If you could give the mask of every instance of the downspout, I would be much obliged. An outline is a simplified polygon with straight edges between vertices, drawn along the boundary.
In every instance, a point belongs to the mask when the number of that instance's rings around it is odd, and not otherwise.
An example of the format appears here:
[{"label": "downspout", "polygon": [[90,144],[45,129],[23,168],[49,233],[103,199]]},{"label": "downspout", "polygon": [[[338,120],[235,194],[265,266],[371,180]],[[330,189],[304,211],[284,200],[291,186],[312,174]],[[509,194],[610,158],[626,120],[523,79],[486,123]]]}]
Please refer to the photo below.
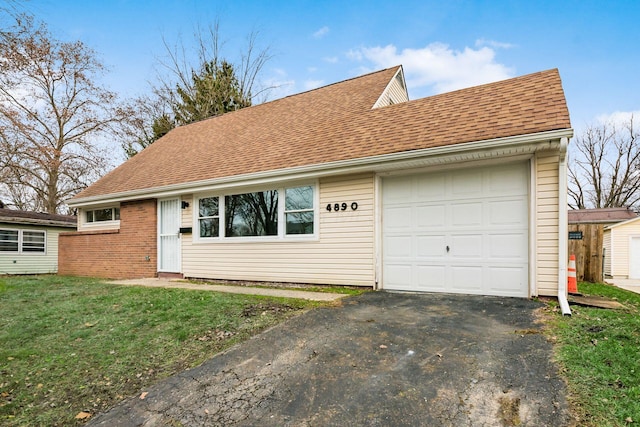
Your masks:
[{"label": "downspout", "polygon": [[558,273],[558,301],[563,315],[571,315],[571,311],[567,299],[567,270],[568,248],[568,234],[567,175],[566,152],[567,152],[568,138],[564,137],[560,139],[559,166],[559,187],[558,210],[558,260],[559,264]]}]

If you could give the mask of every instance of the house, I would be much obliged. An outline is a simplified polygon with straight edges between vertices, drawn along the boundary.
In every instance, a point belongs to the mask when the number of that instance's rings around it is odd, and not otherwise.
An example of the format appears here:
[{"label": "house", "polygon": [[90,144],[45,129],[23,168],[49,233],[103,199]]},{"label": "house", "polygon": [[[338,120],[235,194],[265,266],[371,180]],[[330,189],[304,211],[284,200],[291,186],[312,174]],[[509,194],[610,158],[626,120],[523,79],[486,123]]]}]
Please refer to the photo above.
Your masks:
[{"label": "house", "polygon": [[78,232],[61,235],[60,273],[119,278],[164,276],[252,281],[266,281],[365,286],[376,289],[443,292],[524,297],[566,293],[566,147],[572,131],[559,72],[551,70],[416,100],[409,101],[402,66],[398,66],[176,128],[67,202],[78,211]]},{"label": "house", "polygon": [[22,211],[0,208],[0,275],[7,274],[31,274],[56,273],[58,268],[58,254],[59,234],[64,231],[76,230],[77,217],[43,213]]},{"label": "house", "polygon": [[625,279],[640,279],[640,217],[636,216],[635,218],[609,225],[604,228],[603,244],[605,251],[609,256],[605,257],[604,268],[604,273],[606,277],[616,279],[620,278]]},{"label": "house", "polygon": [[636,213],[632,210],[627,208],[602,208],[600,209],[581,209],[568,211],[569,246],[569,254],[575,255],[576,261],[576,276],[578,281],[599,282],[603,281],[604,264],[610,265],[610,249],[604,249],[604,233],[605,227],[636,217]]}]

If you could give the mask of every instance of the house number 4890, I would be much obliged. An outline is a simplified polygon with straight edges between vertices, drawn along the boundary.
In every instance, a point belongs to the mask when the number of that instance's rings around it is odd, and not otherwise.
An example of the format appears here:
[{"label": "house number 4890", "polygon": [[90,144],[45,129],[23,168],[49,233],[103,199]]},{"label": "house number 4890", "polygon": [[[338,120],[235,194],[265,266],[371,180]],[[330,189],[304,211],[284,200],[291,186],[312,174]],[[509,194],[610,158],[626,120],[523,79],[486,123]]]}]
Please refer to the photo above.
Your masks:
[{"label": "house number 4890", "polygon": [[358,206],[357,202],[352,202],[350,206],[346,203],[342,202],[344,203],[338,203],[330,204],[332,203],[327,204],[326,209],[328,211],[345,211],[349,206],[353,211],[357,210]]}]

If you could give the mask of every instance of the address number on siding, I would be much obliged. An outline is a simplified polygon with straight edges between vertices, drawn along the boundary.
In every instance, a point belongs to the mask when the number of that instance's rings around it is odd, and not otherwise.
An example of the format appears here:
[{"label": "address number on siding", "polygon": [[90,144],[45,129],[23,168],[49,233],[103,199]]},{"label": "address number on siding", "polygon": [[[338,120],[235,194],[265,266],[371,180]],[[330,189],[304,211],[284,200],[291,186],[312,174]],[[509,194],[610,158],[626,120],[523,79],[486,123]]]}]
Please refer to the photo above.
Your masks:
[{"label": "address number on siding", "polygon": [[357,210],[358,206],[357,202],[352,202],[349,207],[348,203],[335,203],[331,204],[331,203],[327,204],[326,209],[326,210],[330,212],[333,211],[337,212],[340,211],[345,211],[350,207],[352,211],[353,210]]}]

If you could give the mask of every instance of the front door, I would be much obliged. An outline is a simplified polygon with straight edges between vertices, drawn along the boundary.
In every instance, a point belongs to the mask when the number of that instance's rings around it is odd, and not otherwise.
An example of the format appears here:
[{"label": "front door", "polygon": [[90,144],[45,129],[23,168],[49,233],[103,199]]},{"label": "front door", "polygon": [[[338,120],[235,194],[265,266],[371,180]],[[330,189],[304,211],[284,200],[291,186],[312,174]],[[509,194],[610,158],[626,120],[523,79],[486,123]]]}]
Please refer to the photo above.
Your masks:
[{"label": "front door", "polygon": [[158,271],[163,272],[173,272],[178,273],[181,271],[180,258],[180,238],[179,234],[180,220],[180,199],[169,199],[158,201],[158,234],[159,238],[158,247]]}]

